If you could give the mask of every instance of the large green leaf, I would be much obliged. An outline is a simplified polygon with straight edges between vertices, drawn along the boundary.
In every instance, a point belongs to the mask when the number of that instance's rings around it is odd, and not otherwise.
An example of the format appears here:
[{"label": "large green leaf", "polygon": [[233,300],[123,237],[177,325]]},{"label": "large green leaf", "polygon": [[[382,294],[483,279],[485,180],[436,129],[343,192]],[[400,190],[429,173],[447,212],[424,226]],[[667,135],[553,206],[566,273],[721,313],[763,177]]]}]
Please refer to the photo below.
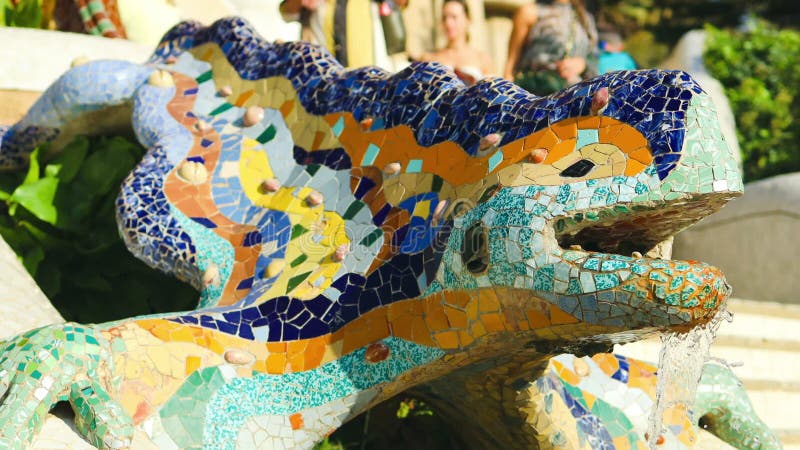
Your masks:
[{"label": "large green leaf", "polygon": [[22,182],[22,185],[32,183],[40,179],[40,168],[39,159],[40,149],[38,146],[31,154],[29,160],[29,165],[28,170],[25,177]]},{"label": "large green leaf", "polygon": [[58,219],[55,225],[60,229],[72,231],[78,233],[78,237],[84,235],[88,229],[92,228],[91,223],[96,215],[94,208],[97,201],[97,193],[84,183],[67,183],[61,182],[53,199],[53,205],[59,212]]},{"label": "large green leaf", "polygon": [[139,161],[145,153],[145,150],[142,146],[122,137],[114,136],[115,137],[102,138],[98,145],[99,147],[103,147],[107,146],[120,148],[123,149],[131,155],[135,161]]},{"label": "large green leaf", "polygon": [[54,177],[59,178],[62,182],[67,183],[71,181],[78,172],[89,150],[89,140],[84,137],[79,137],[66,146],[45,168],[45,176]]},{"label": "large green leaf", "polygon": [[84,184],[97,194],[107,194],[112,188],[117,189],[121,180],[130,172],[136,162],[132,155],[124,147],[113,146],[109,145],[96,151],[86,158],[78,173],[77,180]]},{"label": "large green leaf", "polygon": [[30,275],[35,276],[39,265],[45,256],[44,250],[40,246],[36,246],[26,253],[22,259],[23,266],[24,266]]},{"label": "large green leaf", "polygon": [[11,196],[10,201],[17,203],[32,213],[39,219],[50,224],[55,224],[58,218],[58,212],[53,204],[58,186],[58,180],[54,178],[43,178],[36,181],[26,183],[18,187]]},{"label": "large green leaf", "polygon": [[21,255],[32,248],[41,245],[25,228],[17,226],[17,224],[10,218],[6,216],[4,217],[0,217],[0,234],[9,246],[19,255]]},{"label": "large green leaf", "polygon": [[73,243],[71,239],[60,236],[54,233],[46,224],[39,222],[34,223],[34,220],[18,220],[17,225],[19,228],[24,230],[36,240],[39,244],[43,245],[47,252],[73,252]]}]

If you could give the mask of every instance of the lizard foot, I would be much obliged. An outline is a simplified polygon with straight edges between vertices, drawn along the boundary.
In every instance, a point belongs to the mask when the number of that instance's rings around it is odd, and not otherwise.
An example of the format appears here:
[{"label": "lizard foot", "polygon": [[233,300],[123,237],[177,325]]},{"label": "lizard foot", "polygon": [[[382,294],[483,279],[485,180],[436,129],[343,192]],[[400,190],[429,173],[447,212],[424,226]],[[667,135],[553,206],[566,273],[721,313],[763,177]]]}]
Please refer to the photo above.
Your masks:
[{"label": "lizard foot", "polygon": [[110,379],[111,352],[110,343],[90,326],[67,323],[35,329],[0,343],[0,449],[26,449],[41,428],[50,409],[59,401],[68,401],[75,413],[76,428],[90,443],[99,448],[120,449],[130,447],[133,434],[133,421],[119,403],[111,399],[105,387]]}]

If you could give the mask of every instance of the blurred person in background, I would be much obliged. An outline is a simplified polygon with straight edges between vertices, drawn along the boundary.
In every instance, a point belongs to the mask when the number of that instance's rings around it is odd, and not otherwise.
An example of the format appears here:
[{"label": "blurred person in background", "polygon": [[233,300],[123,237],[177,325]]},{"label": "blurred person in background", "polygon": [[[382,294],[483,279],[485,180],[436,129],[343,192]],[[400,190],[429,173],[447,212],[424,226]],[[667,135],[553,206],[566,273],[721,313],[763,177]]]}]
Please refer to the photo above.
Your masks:
[{"label": "blurred person in background", "polygon": [[624,49],[624,43],[619,33],[611,30],[600,32],[598,46],[600,50],[598,61],[598,70],[600,74],[621,70],[633,70],[637,69],[637,65],[631,56]]},{"label": "blurred person in background", "polygon": [[407,5],[407,0],[282,0],[279,10],[285,21],[300,21],[302,28],[300,39],[321,45],[329,50],[343,66],[355,68],[376,65],[391,71],[397,68],[391,56],[405,51],[405,32],[400,9]]},{"label": "blurred person in background", "polygon": [[513,17],[513,25],[508,47],[508,59],[506,63],[503,76],[536,95],[545,95],[558,91],[578,82],[598,75],[597,62],[598,55],[596,26],[593,17],[586,9],[582,0],[554,0],[547,4],[530,3],[520,7]]},{"label": "blurred person in background", "polygon": [[469,86],[493,72],[491,59],[488,54],[469,45],[468,29],[471,21],[469,9],[465,0],[445,0],[442,7],[442,24],[447,42],[444,48],[424,54],[418,59],[422,61],[438,62],[453,68],[457,76]]}]

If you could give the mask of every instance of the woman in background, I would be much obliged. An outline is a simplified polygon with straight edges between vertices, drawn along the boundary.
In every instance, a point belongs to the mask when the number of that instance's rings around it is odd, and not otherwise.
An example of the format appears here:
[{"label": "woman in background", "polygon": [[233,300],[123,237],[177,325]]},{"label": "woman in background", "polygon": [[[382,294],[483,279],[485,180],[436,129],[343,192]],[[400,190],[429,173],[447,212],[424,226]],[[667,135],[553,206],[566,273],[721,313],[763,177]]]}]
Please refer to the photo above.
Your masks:
[{"label": "woman in background", "polygon": [[546,95],[565,88],[580,81],[597,75],[597,33],[594,21],[581,0],[555,0],[549,4],[537,4],[533,3],[522,6],[514,15],[512,32],[509,39],[508,58],[504,71],[504,78],[513,81],[528,91],[537,95]]},{"label": "woman in background", "polygon": [[423,61],[438,62],[453,68],[457,75],[467,84],[473,84],[477,81],[494,72],[492,68],[492,62],[488,54],[469,45],[468,29],[470,24],[470,16],[469,9],[465,0],[445,0],[442,9],[442,24],[447,42],[445,47],[436,51],[423,54],[419,59]]},{"label": "woman in background", "polygon": [[[391,54],[404,51],[405,35],[402,38],[403,49],[391,51],[387,44],[387,31],[384,27],[382,16],[389,14],[400,14],[399,10],[407,6],[407,0],[282,0],[278,9],[286,22],[297,21],[301,22],[301,35],[299,39],[323,46],[345,67],[352,68],[375,65],[391,71],[396,68]],[[408,59],[403,52],[403,60]]]}]

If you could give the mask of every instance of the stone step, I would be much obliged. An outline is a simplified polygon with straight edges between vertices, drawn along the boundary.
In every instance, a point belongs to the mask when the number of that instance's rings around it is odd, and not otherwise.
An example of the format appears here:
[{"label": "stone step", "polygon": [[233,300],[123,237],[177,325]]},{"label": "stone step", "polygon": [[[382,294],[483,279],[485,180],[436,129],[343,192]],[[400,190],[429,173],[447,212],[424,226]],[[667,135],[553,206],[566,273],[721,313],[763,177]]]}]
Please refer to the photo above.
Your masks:
[{"label": "stone step", "polygon": [[780,438],[784,445],[784,450],[800,450],[800,432],[796,430],[784,430],[779,429],[775,430]]},{"label": "stone step", "polygon": [[[759,349],[736,346],[723,345],[718,341],[711,348],[711,356],[725,361],[733,366],[734,373],[744,381],[757,380],[763,383],[772,383],[776,385],[786,385],[787,389],[799,392],[797,383],[793,383],[793,380],[800,380],[800,351],[796,352],[764,349]],[[649,340],[617,347],[616,352],[656,364],[661,346],[658,340]]]}]

